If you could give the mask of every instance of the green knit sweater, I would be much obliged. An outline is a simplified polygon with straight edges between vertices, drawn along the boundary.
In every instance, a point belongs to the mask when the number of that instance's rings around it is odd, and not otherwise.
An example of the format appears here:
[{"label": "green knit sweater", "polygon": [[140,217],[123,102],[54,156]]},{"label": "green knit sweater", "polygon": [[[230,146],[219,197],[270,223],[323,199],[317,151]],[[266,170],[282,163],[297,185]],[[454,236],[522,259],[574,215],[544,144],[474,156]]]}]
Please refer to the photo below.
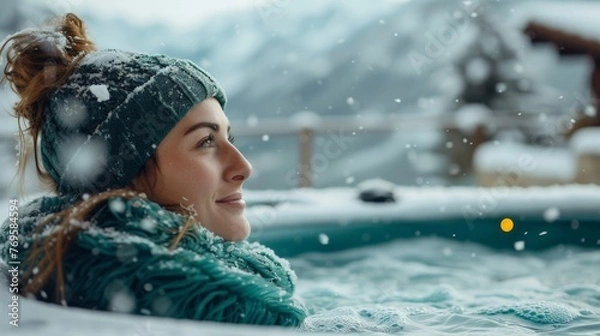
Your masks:
[{"label": "green knit sweater", "polygon": [[[306,316],[305,308],[293,295],[296,278],[287,261],[276,256],[273,251],[257,243],[239,242],[228,242],[197,225],[185,236],[173,251],[167,248],[186,219],[144,198],[125,199],[114,197],[95,213],[88,226],[79,233],[63,260],[66,289],[66,305],[94,309],[199,320],[252,324],[298,326]],[[66,197],[42,197],[21,208],[19,215],[20,232],[19,243],[19,259],[24,261],[35,241],[42,245],[51,229],[52,224],[37,235],[33,231],[43,218],[72,205],[74,200]],[[0,232],[1,258],[8,261],[8,220]],[[55,282],[50,281],[38,297],[43,300],[54,300],[50,296],[54,291]]]}]

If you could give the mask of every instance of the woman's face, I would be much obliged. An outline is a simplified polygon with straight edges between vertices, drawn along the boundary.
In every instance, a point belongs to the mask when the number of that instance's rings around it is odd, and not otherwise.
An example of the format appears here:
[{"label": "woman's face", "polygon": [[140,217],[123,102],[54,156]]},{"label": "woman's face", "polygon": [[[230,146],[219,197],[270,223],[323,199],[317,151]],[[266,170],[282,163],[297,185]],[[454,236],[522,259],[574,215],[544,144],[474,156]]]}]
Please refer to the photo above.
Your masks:
[{"label": "woman's face", "polygon": [[245,203],[242,197],[242,185],[251,174],[252,168],[250,164],[233,144],[229,135],[230,125],[217,99],[209,98],[191,108],[187,115],[175,126],[159,145],[156,152],[158,167],[156,174],[156,183],[150,191],[144,190],[152,201],[165,205],[180,205],[191,212],[200,224],[226,240],[237,241],[247,238],[250,232],[250,226],[244,215]]}]

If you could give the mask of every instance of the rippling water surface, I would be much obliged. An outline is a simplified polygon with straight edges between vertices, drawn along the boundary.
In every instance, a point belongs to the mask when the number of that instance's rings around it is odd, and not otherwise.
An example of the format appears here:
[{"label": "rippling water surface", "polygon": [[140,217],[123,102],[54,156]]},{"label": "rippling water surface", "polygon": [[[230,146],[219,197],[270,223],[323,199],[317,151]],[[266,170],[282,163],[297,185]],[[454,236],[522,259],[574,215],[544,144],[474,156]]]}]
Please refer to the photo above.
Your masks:
[{"label": "rippling water surface", "polygon": [[312,314],[303,325],[304,330],[326,332],[356,332],[379,335],[392,334],[412,334],[435,335],[439,334],[470,335],[478,334],[493,335],[600,335],[600,249],[590,250],[560,246],[541,252],[491,250],[479,245],[432,238],[421,238],[328,254],[309,254],[289,260],[299,276],[298,293],[304,299]]}]

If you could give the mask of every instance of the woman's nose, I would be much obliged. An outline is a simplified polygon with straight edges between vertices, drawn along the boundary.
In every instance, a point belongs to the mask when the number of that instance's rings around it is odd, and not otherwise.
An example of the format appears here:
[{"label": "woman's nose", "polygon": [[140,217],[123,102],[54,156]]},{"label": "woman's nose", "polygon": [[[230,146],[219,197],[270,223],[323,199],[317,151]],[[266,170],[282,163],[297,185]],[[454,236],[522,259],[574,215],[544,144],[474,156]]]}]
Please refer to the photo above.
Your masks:
[{"label": "woman's nose", "polygon": [[235,181],[239,182],[244,181],[249,178],[252,172],[252,165],[235,146],[231,145],[232,152],[231,155],[231,163],[230,168],[227,173],[226,179],[230,181]]}]

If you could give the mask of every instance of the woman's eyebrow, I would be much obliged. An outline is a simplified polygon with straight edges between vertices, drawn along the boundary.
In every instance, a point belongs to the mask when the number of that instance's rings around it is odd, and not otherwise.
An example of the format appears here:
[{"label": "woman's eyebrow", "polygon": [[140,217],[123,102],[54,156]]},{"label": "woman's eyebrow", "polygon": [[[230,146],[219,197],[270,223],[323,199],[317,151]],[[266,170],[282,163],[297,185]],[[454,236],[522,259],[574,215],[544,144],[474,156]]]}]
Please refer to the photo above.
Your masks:
[{"label": "woman's eyebrow", "polygon": [[[205,122],[200,122],[191,126],[192,127],[188,128],[184,134],[184,136],[200,128],[209,128],[216,132],[219,132],[220,128],[219,124],[203,121]],[[231,129],[231,127],[230,124],[227,128],[227,129],[228,134]]]},{"label": "woman's eyebrow", "polygon": [[184,134],[184,136],[185,136],[194,131],[201,128],[209,128],[216,132],[219,132],[220,128],[220,127],[217,123],[207,122],[203,121],[195,124],[188,128]]}]

